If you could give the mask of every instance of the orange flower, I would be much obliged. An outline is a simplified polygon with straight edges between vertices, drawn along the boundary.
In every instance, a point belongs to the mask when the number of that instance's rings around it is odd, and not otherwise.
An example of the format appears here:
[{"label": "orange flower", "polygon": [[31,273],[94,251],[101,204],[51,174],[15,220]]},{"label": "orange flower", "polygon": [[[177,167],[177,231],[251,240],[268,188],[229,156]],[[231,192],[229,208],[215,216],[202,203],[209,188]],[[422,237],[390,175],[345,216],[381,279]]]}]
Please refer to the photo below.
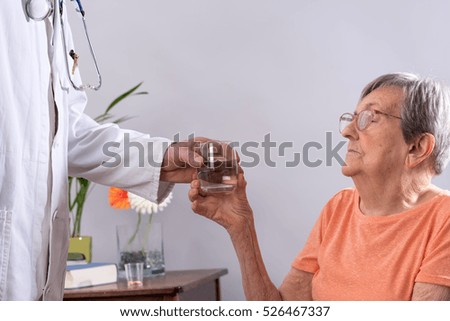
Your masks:
[{"label": "orange flower", "polygon": [[128,197],[128,192],[119,188],[114,187],[110,187],[109,192],[109,202],[111,207],[118,209],[129,209],[130,207],[130,203]]}]

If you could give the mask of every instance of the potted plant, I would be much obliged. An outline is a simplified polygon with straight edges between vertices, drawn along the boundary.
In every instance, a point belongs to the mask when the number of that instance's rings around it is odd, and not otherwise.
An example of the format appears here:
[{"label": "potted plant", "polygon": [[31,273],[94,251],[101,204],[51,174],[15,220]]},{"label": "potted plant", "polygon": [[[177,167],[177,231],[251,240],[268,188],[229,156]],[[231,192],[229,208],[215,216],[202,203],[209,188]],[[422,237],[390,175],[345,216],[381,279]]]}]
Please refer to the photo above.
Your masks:
[{"label": "potted plant", "polygon": [[[90,181],[84,178],[68,177],[68,198],[69,208],[72,218],[71,234],[68,259],[70,261],[86,261],[88,264],[91,260],[92,238],[89,236],[82,236],[81,231],[81,224],[85,202],[92,185]],[[102,114],[96,117],[94,120],[101,124],[101,123],[108,122],[119,124],[131,118],[132,117],[127,116],[115,118],[111,112],[115,106],[126,98],[131,96],[147,94],[149,93],[145,91],[136,92],[142,84],[142,82],[120,95],[111,102]]]}]

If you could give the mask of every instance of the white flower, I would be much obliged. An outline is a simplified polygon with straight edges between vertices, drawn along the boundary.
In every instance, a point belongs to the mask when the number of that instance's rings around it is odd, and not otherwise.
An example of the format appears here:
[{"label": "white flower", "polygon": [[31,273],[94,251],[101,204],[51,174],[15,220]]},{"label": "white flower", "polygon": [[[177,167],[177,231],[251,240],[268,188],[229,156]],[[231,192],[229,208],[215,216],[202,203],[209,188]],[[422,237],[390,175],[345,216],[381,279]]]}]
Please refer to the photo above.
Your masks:
[{"label": "white flower", "polygon": [[148,214],[157,213],[158,211],[162,211],[170,202],[172,198],[172,193],[169,194],[162,203],[158,204],[155,203],[147,200],[139,196],[132,193],[128,192],[128,197],[131,209],[135,210],[137,213],[142,214]]}]

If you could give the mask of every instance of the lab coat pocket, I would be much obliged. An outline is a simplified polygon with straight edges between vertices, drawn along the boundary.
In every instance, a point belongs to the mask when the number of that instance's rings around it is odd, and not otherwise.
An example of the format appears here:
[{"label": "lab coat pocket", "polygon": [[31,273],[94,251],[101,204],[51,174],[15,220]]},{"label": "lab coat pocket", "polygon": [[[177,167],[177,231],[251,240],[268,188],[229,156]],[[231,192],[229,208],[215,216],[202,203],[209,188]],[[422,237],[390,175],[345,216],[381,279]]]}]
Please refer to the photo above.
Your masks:
[{"label": "lab coat pocket", "polygon": [[11,232],[12,216],[12,212],[5,209],[0,211],[0,300],[4,299],[6,295],[6,286],[7,274],[9,262],[9,258],[11,242]]}]

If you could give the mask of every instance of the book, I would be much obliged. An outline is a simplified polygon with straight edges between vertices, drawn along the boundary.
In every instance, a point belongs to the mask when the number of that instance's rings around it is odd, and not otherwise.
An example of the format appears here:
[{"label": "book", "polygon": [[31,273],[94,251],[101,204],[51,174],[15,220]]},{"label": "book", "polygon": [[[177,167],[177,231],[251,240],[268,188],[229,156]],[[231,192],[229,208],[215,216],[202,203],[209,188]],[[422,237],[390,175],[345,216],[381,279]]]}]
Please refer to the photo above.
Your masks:
[{"label": "book", "polygon": [[110,263],[89,263],[85,264],[71,265],[66,267],[65,282],[65,289],[73,289],[86,287],[105,284],[112,283],[116,282],[118,277],[118,273],[116,264]]},{"label": "book", "polygon": [[81,261],[77,260],[67,260],[66,264],[67,266],[78,265],[82,265],[89,264],[86,261],[82,260]]}]

